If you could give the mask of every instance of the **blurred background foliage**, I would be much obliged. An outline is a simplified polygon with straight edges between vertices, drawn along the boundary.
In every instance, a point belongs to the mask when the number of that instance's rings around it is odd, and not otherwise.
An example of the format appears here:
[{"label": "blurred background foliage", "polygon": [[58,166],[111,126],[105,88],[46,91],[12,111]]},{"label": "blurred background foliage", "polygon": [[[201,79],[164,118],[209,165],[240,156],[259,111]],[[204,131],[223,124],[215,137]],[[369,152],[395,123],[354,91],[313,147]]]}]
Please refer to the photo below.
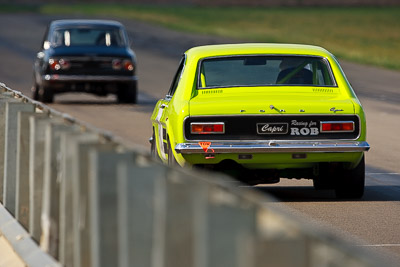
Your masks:
[{"label": "blurred background foliage", "polygon": [[[134,19],[160,25],[174,30],[233,38],[247,42],[300,43],[318,45],[327,49],[340,58],[360,63],[400,70],[400,6],[382,7],[214,7],[155,5],[109,4],[72,4],[68,5],[52,4],[33,7],[31,11],[47,14],[94,16],[99,16]],[[2,6],[0,10],[16,12],[16,8]]]}]

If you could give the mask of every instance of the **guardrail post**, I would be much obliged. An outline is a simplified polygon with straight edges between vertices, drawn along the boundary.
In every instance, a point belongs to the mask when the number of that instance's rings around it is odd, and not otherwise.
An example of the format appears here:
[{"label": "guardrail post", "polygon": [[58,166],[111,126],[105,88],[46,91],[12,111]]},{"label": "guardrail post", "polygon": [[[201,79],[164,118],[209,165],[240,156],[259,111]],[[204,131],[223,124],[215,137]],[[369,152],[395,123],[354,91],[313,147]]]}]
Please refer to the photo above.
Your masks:
[{"label": "guardrail post", "polygon": [[[165,200],[164,207],[165,211],[164,242],[164,261],[166,267],[172,267],[195,266],[199,256],[197,253],[204,250],[196,250],[196,245],[198,245],[196,238],[196,223],[195,218],[200,220],[204,223],[204,219],[196,217],[198,211],[195,209],[196,201],[200,194],[205,193],[204,188],[197,182],[192,183],[188,181],[189,176],[187,173],[170,168],[166,175],[165,194]],[[175,231],[172,229],[179,229],[179,231]],[[161,192],[157,192],[158,196]]]},{"label": "guardrail post", "polygon": [[125,154],[119,154],[115,152],[103,151],[96,149],[89,152],[89,161],[91,168],[89,179],[89,192],[90,214],[91,250],[91,266],[119,266],[119,262],[118,222],[118,197],[116,176],[117,164],[122,160],[132,160],[132,156]]},{"label": "guardrail post", "polygon": [[[267,206],[260,206],[257,217],[258,219],[258,232],[254,239],[254,261],[256,267],[273,266],[277,266],[288,267],[292,266],[307,267],[332,266],[379,266],[376,261],[374,264],[367,250],[361,250],[355,246],[344,243],[333,233],[323,231],[318,227],[315,229],[312,222],[299,221],[297,217],[292,217],[292,221],[287,219],[291,216],[280,211]],[[383,265],[390,265],[387,261]]]},{"label": "guardrail post", "polygon": [[118,213],[118,221],[119,267],[163,266],[163,263],[158,256],[162,256],[162,252],[165,247],[163,242],[165,233],[165,210],[163,209],[165,202],[165,174],[167,170],[166,166],[156,163],[141,155],[129,153],[126,158],[118,163],[117,170]]},{"label": "guardrail post", "polygon": [[0,94],[0,202],[4,203],[4,198],[3,194],[4,188],[4,167],[5,161],[4,163],[5,141],[5,136],[6,130],[5,132],[6,118],[5,114],[6,112],[6,103],[12,101],[17,102],[17,100],[13,98],[11,94],[7,92],[4,92]]},{"label": "guardrail post", "polygon": [[[298,226],[298,221],[289,221],[285,220],[282,214],[274,212],[273,209],[269,209],[265,207],[260,207],[258,214],[258,225],[259,231],[254,240],[255,253],[254,258],[256,266],[257,267],[267,266],[266,259],[268,259],[268,266],[297,266],[301,267],[324,266],[332,266],[329,264],[325,265],[322,261],[315,265],[310,262],[312,239],[309,234],[305,234],[304,229],[302,231]],[[286,256],[290,254],[290,258]]]},{"label": "guardrail post", "polygon": [[[178,171],[170,169],[167,174],[166,195],[166,202],[165,206],[166,214],[164,261],[166,267],[179,266],[193,266],[210,267],[227,266],[236,267],[245,266],[252,267],[251,253],[247,250],[256,232],[256,209],[251,203],[221,186],[208,184],[198,179],[192,179],[192,174],[182,170]],[[179,229],[178,233],[173,229]]]},{"label": "guardrail post", "polygon": [[60,148],[60,135],[64,132],[72,132],[77,130],[70,125],[63,124],[59,122],[52,122],[47,126],[46,135],[44,162],[43,199],[41,221],[42,232],[40,240],[40,247],[45,251],[58,260],[59,242],[59,229],[60,193],[60,161],[61,157]]},{"label": "guardrail post", "polygon": [[51,257],[39,248],[36,242],[32,240],[30,235],[8,211],[0,204],[0,241],[2,241],[2,245],[16,253],[19,260],[17,262],[12,258],[7,261],[7,251],[4,251],[3,246],[1,251],[0,266],[15,266],[38,267],[62,267],[55,259]]},{"label": "guardrail post", "polygon": [[61,165],[63,175],[61,180],[60,195],[60,262],[65,266],[72,266],[76,267],[83,266],[90,266],[90,249],[89,245],[90,236],[88,233],[88,187],[89,166],[88,161],[88,151],[92,148],[110,146],[114,146],[110,144],[100,144],[99,135],[92,133],[65,133],[61,135],[61,145],[64,156]]},{"label": "guardrail post", "polygon": [[16,213],[15,217],[27,230],[29,227],[29,219],[30,215],[29,204],[29,194],[30,193],[29,186],[29,170],[30,166],[29,161],[30,152],[29,151],[30,147],[29,140],[30,132],[30,128],[29,119],[33,112],[19,112],[18,115],[17,138],[18,138],[17,145],[16,175]]},{"label": "guardrail post", "polygon": [[6,120],[5,127],[5,139],[4,162],[4,174],[3,203],[5,207],[9,210],[11,214],[15,215],[16,209],[16,175],[17,147],[17,139],[18,113],[24,111],[30,112],[34,112],[34,106],[32,103],[12,102],[6,102],[6,111],[5,116]]},{"label": "guardrail post", "polygon": [[36,113],[31,115],[29,120],[30,128],[30,137],[29,144],[30,142],[29,155],[30,160],[29,173],[29,208],[30,212],[29,221],[29,231],[33,239],[39,242],[41,234],[41,220],[42,204],[43,188],[44,166],[44,149],[46,137],[45,132],[47,126],[52,120],[46,113]]},{"label": "guardrail post", "polygon": [[246,249],[252,241],[251,237],[255,237],[257,228],[256,219],[256,210],[254,204],[243,198],[239,194],[235,194],[223,187],[214,186],[209,189],[208,196],[209,201],[208,210],[208,254],[208,262],[207,266],[229,266],[236,267],[253,265],[250,257],[247,253]]}]

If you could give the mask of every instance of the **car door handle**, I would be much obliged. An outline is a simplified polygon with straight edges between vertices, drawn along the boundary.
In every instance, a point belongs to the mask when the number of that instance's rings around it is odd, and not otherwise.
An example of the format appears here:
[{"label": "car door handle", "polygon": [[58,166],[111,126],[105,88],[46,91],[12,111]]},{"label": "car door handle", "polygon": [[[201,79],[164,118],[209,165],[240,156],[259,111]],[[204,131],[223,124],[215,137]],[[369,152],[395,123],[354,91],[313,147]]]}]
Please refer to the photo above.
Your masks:
[{"label": "car door handle", "polygon": [[167,107],[169,106],[165,104],[163,104],[159,107],[162,109],[166,108]]}]

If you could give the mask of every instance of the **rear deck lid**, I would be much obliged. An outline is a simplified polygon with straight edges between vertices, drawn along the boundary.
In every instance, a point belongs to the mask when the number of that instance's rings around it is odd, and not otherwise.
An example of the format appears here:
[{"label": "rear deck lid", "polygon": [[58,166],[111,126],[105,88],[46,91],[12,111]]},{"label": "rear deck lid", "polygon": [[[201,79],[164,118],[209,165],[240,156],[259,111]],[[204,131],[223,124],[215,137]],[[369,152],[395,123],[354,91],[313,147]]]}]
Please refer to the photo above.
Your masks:
[{"label": "rear deck lid", "polygon": [[198,90],[198,95],[192,98],[190,102],[190,116],[211,115],[265,114],[303,114],[354,114],[354,108],[352,100],[344,97],[340,94],[338,88],[303,88],[303,90],[293,90],[281,88],[274,89],[270,88],[222,88],[216,89]]}]

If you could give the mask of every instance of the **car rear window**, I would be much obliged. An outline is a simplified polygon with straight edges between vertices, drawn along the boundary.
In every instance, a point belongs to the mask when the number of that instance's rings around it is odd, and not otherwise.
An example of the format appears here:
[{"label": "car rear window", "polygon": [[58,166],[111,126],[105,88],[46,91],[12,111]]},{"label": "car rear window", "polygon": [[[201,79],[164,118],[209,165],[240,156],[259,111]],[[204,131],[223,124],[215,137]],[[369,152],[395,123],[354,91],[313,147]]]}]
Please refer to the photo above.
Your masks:
[{"label": "car rear window", "polygon": [[51,38],[51,42],[54,47],[63,46],[125,46],[123,36],[121,32],[118,28],[104,28],[82,27],[77,27],[75,28],[64,28],[56,29],[53,33]]},{"label": "car rear window", "polygon": [[250,56],[218,57],[204,59],[200,62],[198,84],[198,88],[232,87],[243,86],[276,86],[280,85],[307,86],[335,86],[335,82],[328,61],[322,57],[299,56],[266,56],[252,55]]}]

